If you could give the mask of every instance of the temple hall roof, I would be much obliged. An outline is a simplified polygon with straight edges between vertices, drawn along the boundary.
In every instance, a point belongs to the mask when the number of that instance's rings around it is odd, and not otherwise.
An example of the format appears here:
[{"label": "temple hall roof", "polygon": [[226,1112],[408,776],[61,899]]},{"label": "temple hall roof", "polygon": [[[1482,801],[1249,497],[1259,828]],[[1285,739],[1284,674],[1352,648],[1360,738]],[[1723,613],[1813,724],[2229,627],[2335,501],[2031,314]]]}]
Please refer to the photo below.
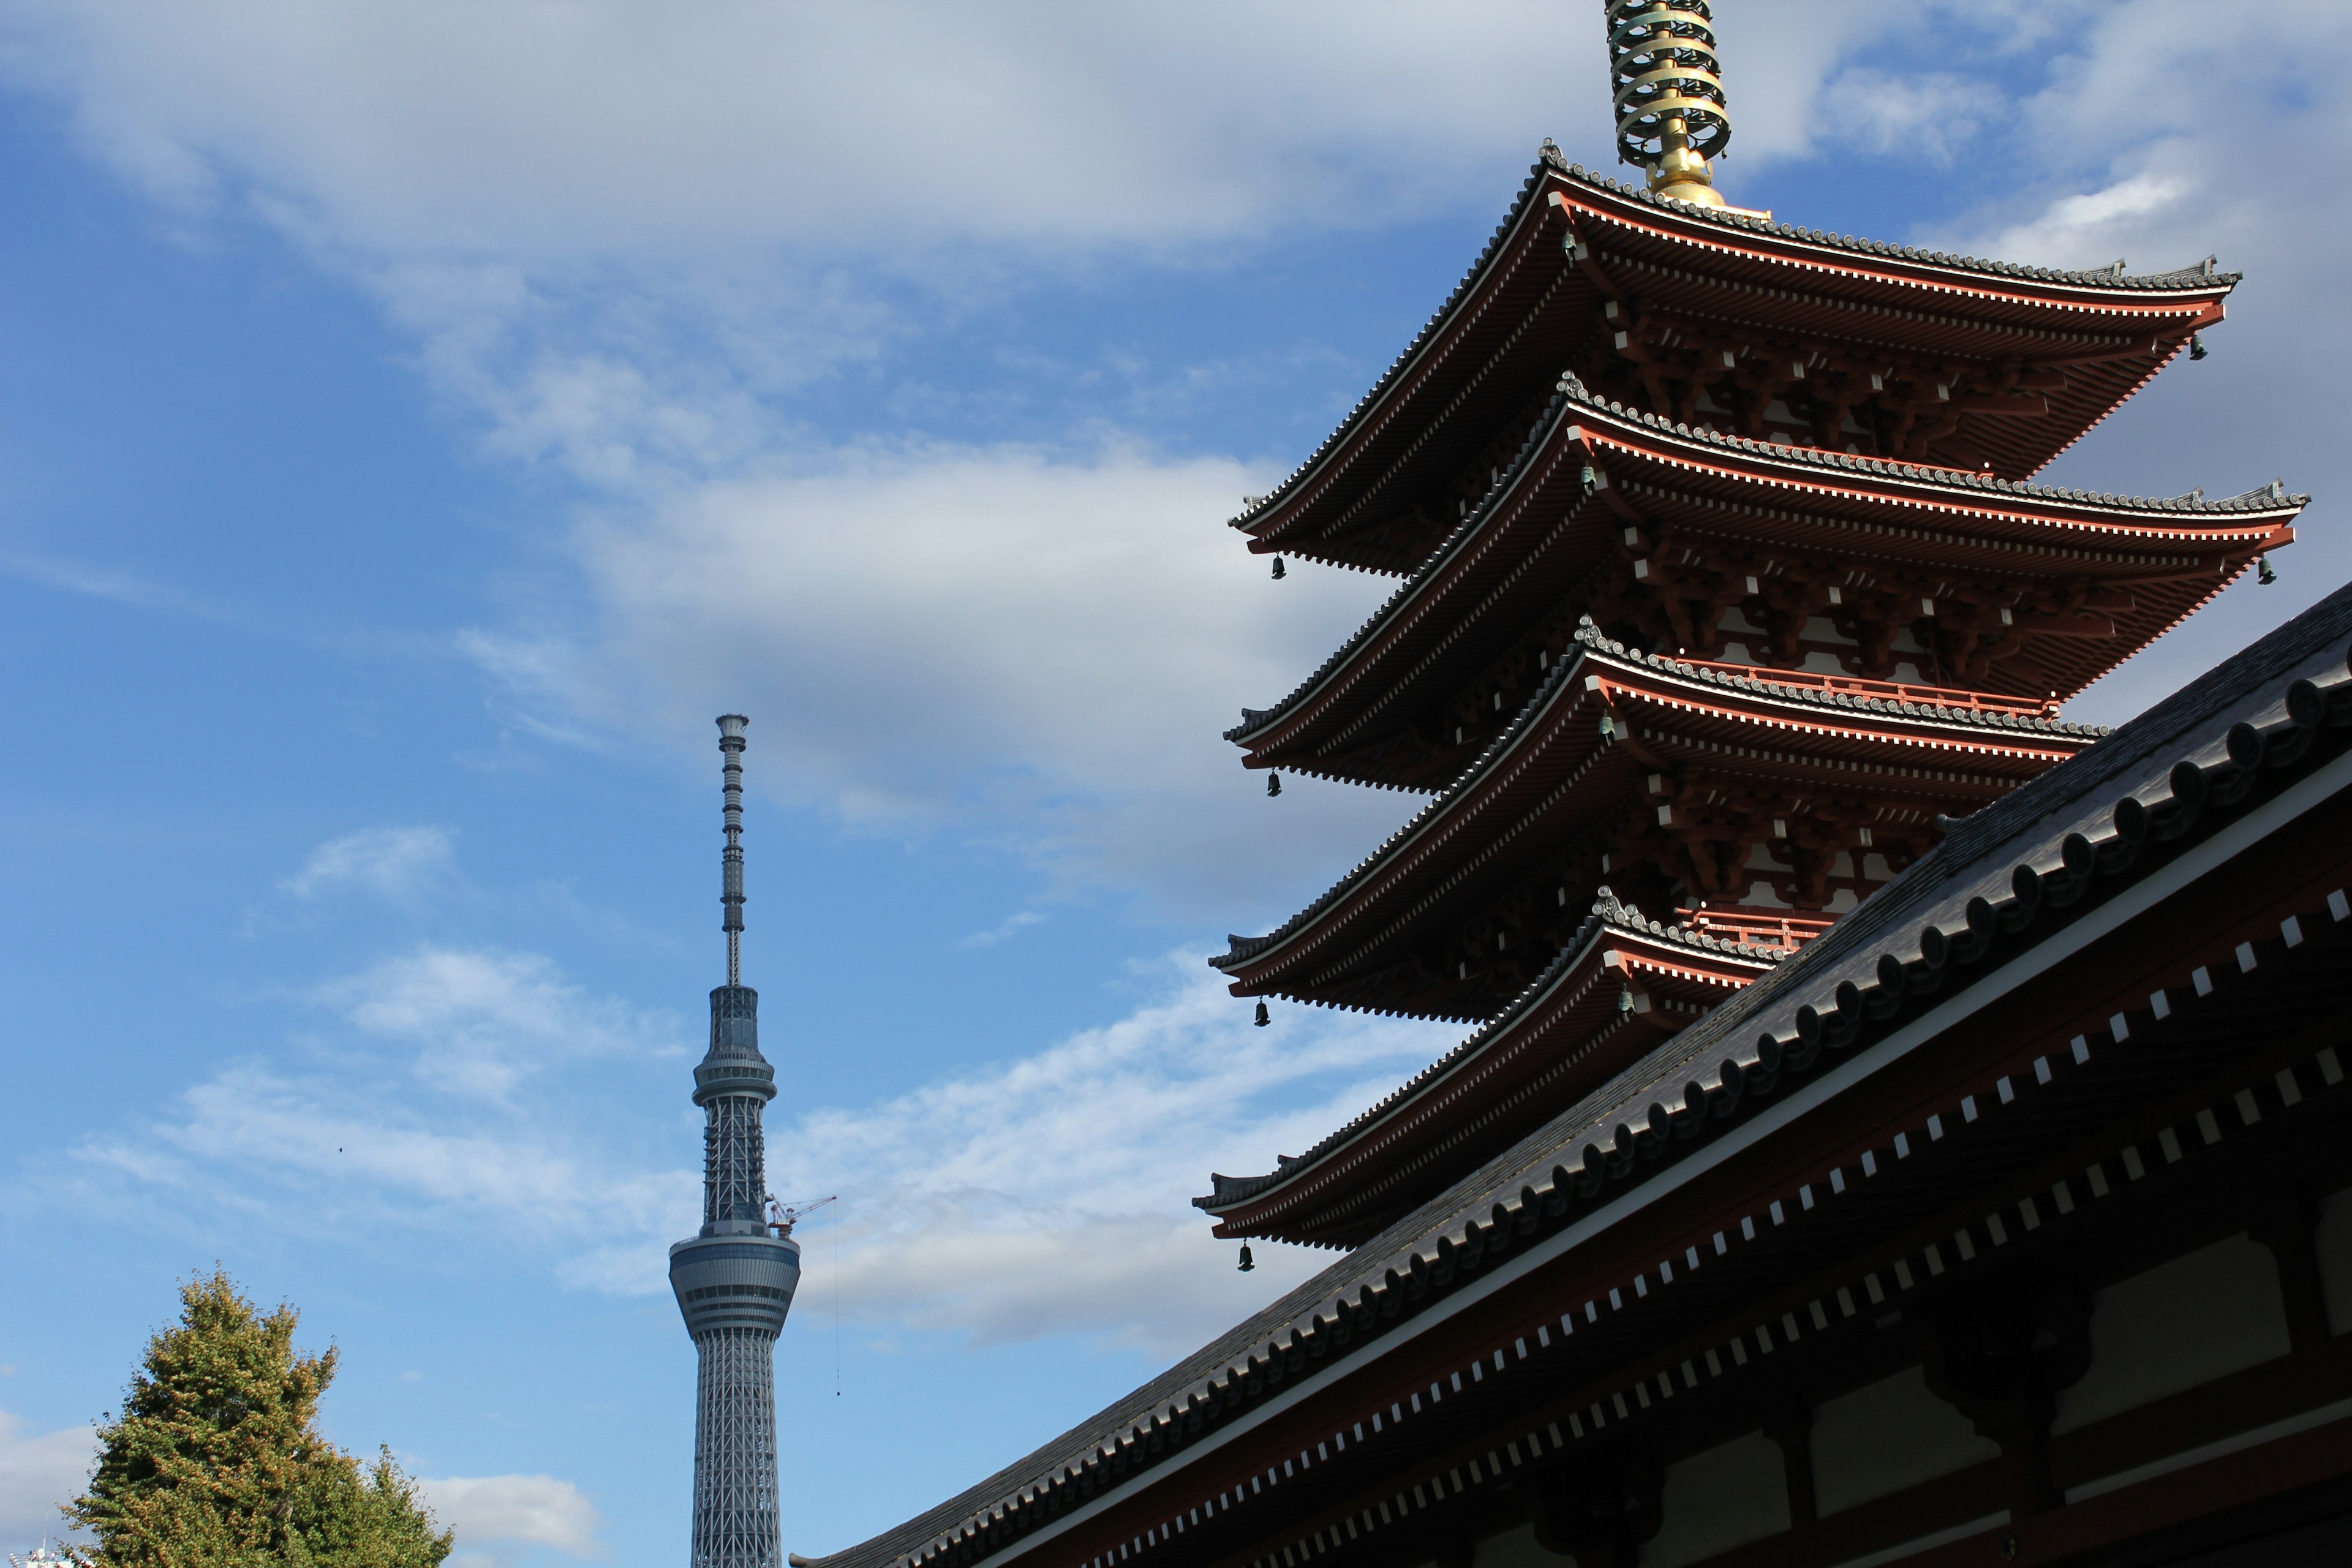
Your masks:
[{"label": "temple hall roof", "polygon": [[[1477,1258],[1515,1247],[1587,1246],[1642,1220],[1684,1177],[1676,1149],[1710,1150],[1676,1138],[1678,1119],[1711,1117],[1723,1100],[1734,1131],[1803,1115],[1833,1115],[1837,1085],[1893,1060],[1884,1051],[1930,1038],[1922,1007],[1955,1005],[2091,939],[2228,862],[2240,846],[2320,809],[2336,810],[2352,784],[2347,643],[2352,637],[2352,587],[2345,588],[2169,697],[2082,754],[1978,813],[1856,914],[1460,1182],[1125,1397],[979,1483],[859,1545],[815,1561],[815,1568],[878,1568],[942,1560],[1019,1559],[1065,1528],[1217,1451],[1221,1435],[1389,1348],[1449,1300],[1493,1284]],[[1707,1271],[1624,1278],[1623,1316],[1662,1309],[1676,1291],[1708,1289]],[[1906,994],[1909,976],[1934,971],[1943,993],[1932,1005]],[[1727,1243],[1735,1255],[1776,1245],[1775,1224],[1759,1218],[1752,1238]],[[1966,1141],[1982,1135],[1955,1115],[1939,1136]],[[1339,1331],[1365,1310],[1373,1328],[1352,1335]],[[2328,904],[2337,928],[2347,921],[2340,890]],[[1401,1314],[1381,1311],[1401,1290],[1412,1297]]]}]

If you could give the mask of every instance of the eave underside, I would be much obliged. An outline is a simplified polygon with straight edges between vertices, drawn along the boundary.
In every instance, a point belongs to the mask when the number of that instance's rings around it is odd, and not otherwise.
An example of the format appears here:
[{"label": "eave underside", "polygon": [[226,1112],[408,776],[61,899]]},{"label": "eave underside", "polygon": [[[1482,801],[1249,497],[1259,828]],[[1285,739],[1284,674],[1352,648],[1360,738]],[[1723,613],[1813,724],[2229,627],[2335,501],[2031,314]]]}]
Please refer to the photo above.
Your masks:
[{"label": "eave underside", "polygon": [[1221,961],[1235,993],[1465,1021],[1491,1017],[1552,961],[1604,877],[1656,914],[1688,898],[1793,910],[1849,909],[1933,845],[1938,815],[1966,816],[2090,742],[2094,732],[2012,734],[1831,708],[1774,703],[1618,647],[1612,655],[1580,642],[1578,658],[1560,661],[1475,770],[1318,903],[1269,938],[1240,939]]},{"label": "eave underside", "polygon": [[1267,1177],[1215,1180],[1216,1194],[1193,1201],[1217,1221],[1215,1235],[1342,1247],[1359,1246],[1475,1165],[1494,1148],[1512,1143],[1782,960],[1783,952],[1708,941],[1689,928],[1643,921],[1603,891],[1580,935],[1512,1006],[1506,1021],[1481,1032],[1378,1105]]}]

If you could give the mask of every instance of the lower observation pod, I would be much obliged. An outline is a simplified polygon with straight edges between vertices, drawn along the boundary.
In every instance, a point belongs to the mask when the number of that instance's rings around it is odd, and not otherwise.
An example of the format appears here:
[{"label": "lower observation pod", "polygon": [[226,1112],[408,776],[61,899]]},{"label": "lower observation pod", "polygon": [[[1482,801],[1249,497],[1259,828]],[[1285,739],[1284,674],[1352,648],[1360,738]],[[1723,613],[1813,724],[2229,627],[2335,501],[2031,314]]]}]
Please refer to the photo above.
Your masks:
[{"label": "lower observation pod", "polygon": [[773,1237],[755,1222],[721,1222],[713,1230],[741,1225],[745,1235],[709,1234],[677,1243],[670,1248],[669,1279],[689,1334],[698,1342],[707,1334],[722,1331],[747,1331],[772,1340],[781,1332],[800,1278],[800,1247],[794,1239]]}]

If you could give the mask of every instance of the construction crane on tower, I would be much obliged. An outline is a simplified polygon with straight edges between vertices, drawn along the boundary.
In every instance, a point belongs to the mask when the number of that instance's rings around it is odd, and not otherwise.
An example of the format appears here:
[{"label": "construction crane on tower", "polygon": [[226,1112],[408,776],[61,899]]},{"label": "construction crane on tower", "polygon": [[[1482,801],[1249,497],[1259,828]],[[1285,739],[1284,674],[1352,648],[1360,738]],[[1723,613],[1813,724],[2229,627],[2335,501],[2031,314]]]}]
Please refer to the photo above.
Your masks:
[{"label": "construction crane on tower", "polygon": [[792,1236],[794,1226],[810,1215],[837,1201],[838,1194],[831,1194],[817,1200],[803,1200],[791,1205],[781,1204],[772,1193],[767,1197],[769,1211],[768,1225],[780,1238]]}]

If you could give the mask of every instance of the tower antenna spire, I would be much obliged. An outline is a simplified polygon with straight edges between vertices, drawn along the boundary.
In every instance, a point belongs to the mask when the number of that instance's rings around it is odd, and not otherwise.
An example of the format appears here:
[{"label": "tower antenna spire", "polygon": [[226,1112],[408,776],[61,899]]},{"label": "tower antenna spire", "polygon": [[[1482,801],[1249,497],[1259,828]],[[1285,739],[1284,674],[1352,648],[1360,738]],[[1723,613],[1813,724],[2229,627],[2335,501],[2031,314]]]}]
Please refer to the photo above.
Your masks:
[{"label": "tower antenna spire", "polygon": [[1727,205],[1713,186],[1709,160],[1727,151],[1732,128],[1717,56],[1709,5],[1703,0],[1606,0],[1612,92],[1620,161],[1647,168],[1649,188],[1660,196],[1708,205]]},{"label": "tower antenna spire", "polygon": [[722,858],[722,924],[727,944],[727,984],[732,988],[740,985],[740,939],[743,929],[743,855],[741,847],[742,773],[741,757],[746,746],[747,717],[732,713],[718,718],[723,763],[725,846]]}]

